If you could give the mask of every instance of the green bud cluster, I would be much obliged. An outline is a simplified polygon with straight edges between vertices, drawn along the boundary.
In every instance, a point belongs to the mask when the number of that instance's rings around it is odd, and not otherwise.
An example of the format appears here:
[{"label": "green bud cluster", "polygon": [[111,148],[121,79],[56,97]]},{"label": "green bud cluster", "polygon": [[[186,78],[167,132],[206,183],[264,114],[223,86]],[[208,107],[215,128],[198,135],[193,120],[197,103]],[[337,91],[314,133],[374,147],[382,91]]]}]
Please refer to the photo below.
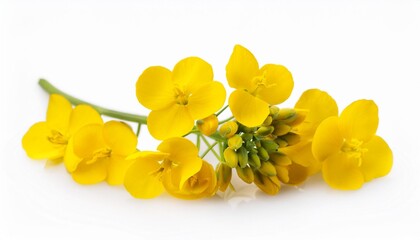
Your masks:
[{"label": "green bud cluster", "polygon": [[300,136],[293,132],[293,127],[300,123],[304,120],[305,116],[294,109],[280,109],[275,106],[270,106],[270,113],[262,125],[257,127],[247,127],[235,121],[226,122],[220,129],[220,133],[227,141],[224,151],[222,164],[230,168],[235,168],[238,176],[246,183],[253,183],[256,175],[260,176],[273,177],[277,175],[278,158],[270,157],[280,153],[278,149],[297,144],[300,140]]}]

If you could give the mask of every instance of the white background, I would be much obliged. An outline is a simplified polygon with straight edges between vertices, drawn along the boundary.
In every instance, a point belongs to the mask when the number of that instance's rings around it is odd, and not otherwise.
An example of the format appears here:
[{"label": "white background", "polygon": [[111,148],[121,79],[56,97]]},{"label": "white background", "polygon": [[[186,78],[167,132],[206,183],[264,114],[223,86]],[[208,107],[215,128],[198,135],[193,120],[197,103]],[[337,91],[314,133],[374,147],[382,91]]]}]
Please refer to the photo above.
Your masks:
[{"label": "white background", "polygon": [[[420,146],[419,135],[420,27],[420,1],[205,1],[0,1],[0,77],[1,89],[0,130],[0,239],[302,239],[420,239]],[[215,79],[225,83],[225,66],[233,48],[238,42],[253,52],[261,64],[276,63],[286,65],[294,76],[295,88],[290,99],[282,105],[292,107],[304,89],[316,87],[327,91],[337,100],[340,110],[356,99],[365,98],[375,100],[380,110],[380,123],[378,134],[387,140],[394,153],[394,165],[390,174],[365,185],[361,190],[346,192],[332,190],[316,175],[299,188],[284,187],[281,194],[273,197],[259,193],[242,197],[238,195],[227,201],[220,197],[198,201],[182,201],[165,195],[148,201],[134,199],[122,188],[104,185],[84,186],[75,184],[62,166],[44,168],[44,161],[34,161],[27,158],[20,145],[21,137],[33,123],[44,120],[48,97],[37,85],[38,78],[44,77],[60,88],[81,98],[112,108],[140,114],[147,114],[147,110],[141,107],[135,96],[135,81],[147,66],[160,65],[172,68],[177,61],[188,56],[199,56],[213,65]],[[155,149],[157,143],[144,130],[138,146],[142,149]]]}]

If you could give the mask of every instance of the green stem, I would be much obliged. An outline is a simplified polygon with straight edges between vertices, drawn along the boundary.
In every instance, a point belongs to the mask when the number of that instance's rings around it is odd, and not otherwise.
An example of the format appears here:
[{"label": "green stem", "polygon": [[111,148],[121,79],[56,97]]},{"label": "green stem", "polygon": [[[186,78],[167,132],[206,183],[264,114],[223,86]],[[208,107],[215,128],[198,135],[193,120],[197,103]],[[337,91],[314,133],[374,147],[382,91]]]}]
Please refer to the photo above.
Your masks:
[{"label": "green stem", "polygon": [[202,135],[200,135],[203,141],[212,152],[219,161],[221,160],[219,154],[217,154],[217,153],[213,148],[215,145],[216,144],[219,142],[217,140],[214,144],[213,142],[213,145],[209,143],[209,141]]},{"label": "green stem", "polygon": [[81,100],[70,95],[58,89],[46,80],[44,79],[40,79],[39,84],[43,90],[44,90],[50,94],[58,94],[63,96],[64,97],[74,105],[85,104],[90,106],[94,108],[99,114],[104,115],[118,119],[123,120],[134,122],[147,125],[147,116],[144,116],[126,113],[113,110],[109,109]]},{"label": "green stem", "polygon": [[199,157],[202,159],[211,151],[214,149],[212,148],[218,144],[218,142],[214,142],[213,144],[208,147],[208,149]]},{"label": "green stem", "polygon": [[235,118],[232,116],[228,118],[219,122],[219,126],[220,125],[233,119]]},{"label": "green stem", "polygon": [[223,114],[223,111],[227,109],[229,106],[230,105],[226,105],[226,106],[222,108],[219,112],[215,114],[216,116],[216,117],[220,115],[222,112]]}]

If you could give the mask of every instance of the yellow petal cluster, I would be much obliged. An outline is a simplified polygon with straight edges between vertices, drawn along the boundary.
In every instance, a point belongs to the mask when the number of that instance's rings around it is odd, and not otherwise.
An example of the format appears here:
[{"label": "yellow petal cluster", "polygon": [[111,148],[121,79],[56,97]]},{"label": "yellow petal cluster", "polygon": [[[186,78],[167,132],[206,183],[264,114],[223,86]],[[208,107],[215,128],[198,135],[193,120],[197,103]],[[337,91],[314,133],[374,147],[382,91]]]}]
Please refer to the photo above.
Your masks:
[{"label": "yellow petal cluster", "polygon": [[379,120],[378,115],[378,108],[374,101],[370,100],[359,100],[352,103],[343,110],[339,117],[334,116],[326,119],[321,123],[316,131],[313,139],[312,150],[316,159],[323,162],[322,171],[323,177],[327,184],[334,188],[344,190],[350,190],[359,189],[364,183],[376,178],[384,176],[388,174],[392,167],[393,159],[392,151],[384,140],[376,134]]},{"label": "yellow petal cluster", "polygon": [[146,151],[140,151],[133,154],[127,158],[134,161],[132,165],[127,170],[124,182],[125,187],[133,197],[147,199],[157,197],[165,190],[173,196],[184,199],[194,199],[211,196],[215,193],[216,183],[216,176],[212,167],[205,161],[198,157],[198,150],[194,144],[188,140],[180,137],[175,137],[164,140],[157,148],[158,152]]},{"label": "yellow petal cluster", "polygon": [[229,86],[236,89],[229,97],[229,105],[233,115],[237,121],[246,126],[253,127],[261,125],[269,114],[269,105],[279,104],[285,101],[290,95],[294,84],[292,76],[285,66],[273,64],[267,64],[260,68],[256,59],[252,53],[247,49],[240,45],[236,45],[226,67],[226,76]]},{"label": "yellow petal cluster", "polygon": [[36,123],[30,127],[30,128],[23,137],[22,141],[22,145],[28,156],[33,159],[46,159],[56,161],[62,161],[65,152],[70,139],[82,127],[89,124],[101,124],[102,120],[99,114],[91,107],[87,105],[79,105],[73,109],[70,102],[60,95],[56,94],[52,94],[50,97],[46,117],[46,121]]},{"label": "yellow petal cluster", "polygon": [[86,125],[78,131],[70,141],[64,158],[64,162],[67,169],[75,181],[81,184],[94,184],[106,180],[111,185],[119,185],[123,183],[125,172],[132,162],[125,158],[136,151],[137,139],[131,128],[127,124],[113,120],[102,124],[94,124]]},{"label": "yellow petal cluster", "polygon": [[139,77],[136,86],[136,92],[138,100],[142,105],[151,110],[147,120],[149,131],[154,138],[161,140],[173,137],[179,137],[188,133],[194,127],[194,120],[202,119],[212,114],[222,107],[226,96],[226,92],[222,84],[213,80],[213,71],[211,65],[197,57],[190,57],[182,60],[177,63],[172,71],[160,66],[155,66],[147,68]]}]

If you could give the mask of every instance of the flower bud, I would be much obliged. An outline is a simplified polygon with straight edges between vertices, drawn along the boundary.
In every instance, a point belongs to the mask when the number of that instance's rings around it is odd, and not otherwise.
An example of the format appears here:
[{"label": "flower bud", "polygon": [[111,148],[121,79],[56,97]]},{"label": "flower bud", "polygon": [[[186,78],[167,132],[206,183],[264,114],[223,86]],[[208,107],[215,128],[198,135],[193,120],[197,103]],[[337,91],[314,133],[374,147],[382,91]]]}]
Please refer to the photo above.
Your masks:
[{"label": "flower bud", "polygon": [[288,123],[293,122],[296,118],[297,117],[295,109],[287,108],[283,108],[285,109],[280,109],[279,111],[276,119],[279,120],[284,121],[282,122]]},{"label": "flower bud", "polygon": [[255,171],[254,174],[254,182],[257,186],[259,188],[264,192],[268,194],[273,195],[277,194],[280,190],[281,186],[279,179],[275,176],[269,177],[264,175],[257,171]]},{"label": "flower bud", "polygon": [[240,135],[236,134],[235,135],[229,138],[228,141],[228,145],[229,147],[234,149],[235,150],[239,149],[242,145],[243,141]]},{"label": "flower bud", "polygon": [[225,149],[223,155],[226,163],[229,167],[234,168],[238,165],[238,156],[233,148],[229,147]]},{"label": "flower bud", "polygon": [[268,126],[272,123],[273,119],[272,116],[268,116],[262,124],[264,126]]},{"label": "flower bud", "polygon": [[257,148],[258,152],[258,155],[261,160],[266,161],[269,159],[269,155],[266,149],[262,147],[258,147],[260,148]]},{"label": "flower bud", "polygon": [[303,110],[297,109],[296,112],[296,119],[292,122],[289,123],[290,126],[295,126],[303,122],[305,119],[308,113],[308,110]]},{"label": "flower bud", "polygon": [[215,114],[213,114],[209,116],[196,122],[197,127],[200,131],[202,133],[207,136],[209,136],[211,135],[217,131],[218,124],[218,120]]},{"label": "flower bud", "polygon": [[249,164],[256,168],[259,168],[261,165],[261,161],[257,154],[255,153],[250,153],[248,159]]},{"label": "flower bud", "polygon": [[243,133],[245,134],[241,134],[243,135],[241,136],[244,141],[250,141],[253,137],[254,136],[250,133]]},{"label": "flower bud", "polygon": [[300,136],[298,134],[292,133],[288,133],[288,134],[281,137],[283,140],[287,142],[288,146],[291,146],[296,144],[300,142]]},{"label": "flower bud", "polygon": [[273,105],[269,107],[270,112],[270,116],[271,115],[273,119],[276,119],[278,115],[279,110],[280,109],[276,106]]},{"label": "flower bud", "polygon": [[268,161],[261,163],[261,167],[258,169],[263,175],[268,176],[276,176],[277,174],[276,169],[273,165],[273,164]]},{"label": "flower bud", "polygon": [[238,162],[240,167],[243,168],[247,166],[248,162],[248,152],[245,147],[240,147],[242,148],[239,148],[237,152],[238,158]]},{"label": "flower bud", "polygon": [[252,170],[249,166],[248,166],[244,168],[241,168],[237,167],[236,169],[238,177],[242,179],[245,182],[249,184],[253,182],[254,180],[254,174]]},{"label": "flower bud", "polygon": [[230,167],[223,163],[219,163],[216,168],[217,184],[220,191],[225,192],[231,181],[232,174],[232,170]]},{"label": "flower bud", "polygon": [[234,121],[230,121],[223,124],[222,125],[219,130],[219,131],[221,135],[222,136],[226,138],[230,138],[231,137],[237,132],[238,128],[238,124]]},{"label": "flower bud", "polygon": [[272,126],[264,126],[260,127],[256,132],[255,135],[259,137],[263,137],[266,136],[270,134],[274,131],[274,127]]},{"label": "flower bud", "polygon": [[274,125],[274,129],[273,134],[277,136],[281,136],[286,134],[290,132],[292,128],[292,127],[282,122],[276,122]]},{"label": "flower bud", "polygon": [[271,161],[275,164],[273,165],[282,166],[287,166],[291,164],[293,164],[292,163],[291,159],[284,154],[279,152],[275,152],[270,154],[270,161]]},{"label": "flower bud", "polygon": [[278,147],[278,146],[274,141],[270,140],[261,140],[260,143],[261,141],[261,146],[269,153],[271,153],[277,151]]},{"label": "flower bud", "polygon": [[279,148],[282,148],[288,146],[288,143],[284,140],[280,138],[276,138],[278,139],[275,139],[276,144],[278,144]]}]

